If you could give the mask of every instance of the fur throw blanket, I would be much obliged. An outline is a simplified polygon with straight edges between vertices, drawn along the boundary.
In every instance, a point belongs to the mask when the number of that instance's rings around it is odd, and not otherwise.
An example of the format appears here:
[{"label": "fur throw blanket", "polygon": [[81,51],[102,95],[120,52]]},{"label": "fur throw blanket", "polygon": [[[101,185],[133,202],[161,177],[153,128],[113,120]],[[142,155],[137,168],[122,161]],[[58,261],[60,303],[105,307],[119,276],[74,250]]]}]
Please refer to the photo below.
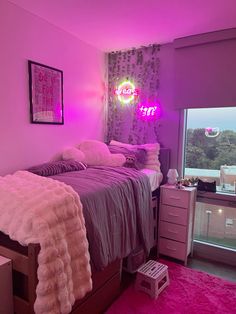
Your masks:
[{"label": "fur throw blanket", "polygon": [[0,177],[0,230],[6,234],[12,239],[26,246],[30,243],[39,243],[41,248],[38,258],[38,269],[37,273],[39,282],[36,291],[37,297],[34,306],[35,313],[40,314],[67,314],[72,310],[72,306],[76,299],[82,298],[86,293],[92,289],[91,272],[89,261],[88,245],[82,207],[78,194],[69,186],[63,183],[49,178],[41,177],[25,171],[19,171],[14,174]]}]

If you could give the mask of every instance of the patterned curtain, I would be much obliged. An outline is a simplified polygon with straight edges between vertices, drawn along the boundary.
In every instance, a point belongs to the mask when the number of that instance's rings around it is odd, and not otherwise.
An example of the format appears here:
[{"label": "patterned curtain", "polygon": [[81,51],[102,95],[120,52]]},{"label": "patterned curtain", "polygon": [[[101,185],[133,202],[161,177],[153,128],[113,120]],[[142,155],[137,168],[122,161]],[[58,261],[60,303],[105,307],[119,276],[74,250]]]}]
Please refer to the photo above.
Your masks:
[{"label": "patterned curtain", "polygon": [[[153,104],[158,103],[159,73],[159,67],[160,63],[159,56],[160,45],[154,45],[146,47],[124,51],[109,53],[108,58],[108,100],[107,133],[107,140],[110,141],[112,139],[133,144],[140,144],[154,142],[158,141],[158,127],[156,119],[141,119],[138,115],[138,107],[142,104]],[[128,104],[122,104],[119,100],[115,91],[118,86],[125,80],[129,80],[134,84],[138,91],[138,94],[132,102]]]}]

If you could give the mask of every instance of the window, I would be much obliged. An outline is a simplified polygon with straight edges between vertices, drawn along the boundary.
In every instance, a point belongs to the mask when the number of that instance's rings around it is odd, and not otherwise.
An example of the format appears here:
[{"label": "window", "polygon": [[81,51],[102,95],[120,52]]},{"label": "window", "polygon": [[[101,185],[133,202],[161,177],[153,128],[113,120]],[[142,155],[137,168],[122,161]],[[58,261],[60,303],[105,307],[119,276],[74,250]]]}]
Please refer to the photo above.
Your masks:
[{"label": "window", "polygon": [[216,180],[217,185],[219,190],[223,192],[229,192],[234,193],[236,188],[236,107],[225,108],[189,109],[187,111],[187,125],[185,151],[185,165],[184,169],[185,173],[185,177],[198,177],[204,180]]},{"label": "window", "polygon": [[232,249],[236,251],[236,210],[232,207],[214,204],[210,204],[201,202],[197,202],[196,207],[195,222],[194,235],[194,239],[200,241],[205,242]]},{"label": "window", "polygon": [[[186,133],[184,174],[185,178],[197,177],[207,181],[216,181],[217,185],[217,191],[223,193],[222,199],[213,201],[208,204],[203,195],[201,201],[198,197],[195,214],[194,240],[211,244],[236,251],[236,213],[235,198],[232,194],[236,195],[236,106],[231,108],[187,109],[187,122]],[[223,196],[232,198],[234,202],[223,201]]]}]

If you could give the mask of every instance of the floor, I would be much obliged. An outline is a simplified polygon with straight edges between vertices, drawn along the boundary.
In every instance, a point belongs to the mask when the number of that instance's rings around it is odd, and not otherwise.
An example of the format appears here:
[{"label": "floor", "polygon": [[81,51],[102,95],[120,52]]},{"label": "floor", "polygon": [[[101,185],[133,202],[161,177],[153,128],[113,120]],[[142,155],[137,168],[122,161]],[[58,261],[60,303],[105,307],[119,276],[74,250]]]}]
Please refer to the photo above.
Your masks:
[{"label": "floor", "polygon": [[[193,258],[189,257],[187,267],[205,272],[223,278],[223,279],[231,281],[236,282],[236,268],[232,266],[225,264],[206,259],[193,257]],[[172,261],[183,265],[183,263],[182,262],[171,258],[165,257],[163,257],[163,259],[167,259]]]},{"label": "floor", "polygon": [[[236,282],[236,268],[232,266],[204,259],[193,258],[189,258],[187,267],[205,272],[209,273],[222,278],[226,280],[228,280],[232,282]],[[124,272],[123,271],[122,280],[122,290],[127,288],[135,279],[135,274],[131,274]],[[180,261],[174,260],[175,259],[160,257],[163,259],[161,260],[167,259],[172,261],[183,265],[184,264]]]},{"label": "floor", "polygon": [[236,268],[232,266],[216,262],[213,262],[209,260],[193,258],[189,258],[187,266],[193,269],[195,269],[203,271],[220,277],[230,281],[236,282]]}]

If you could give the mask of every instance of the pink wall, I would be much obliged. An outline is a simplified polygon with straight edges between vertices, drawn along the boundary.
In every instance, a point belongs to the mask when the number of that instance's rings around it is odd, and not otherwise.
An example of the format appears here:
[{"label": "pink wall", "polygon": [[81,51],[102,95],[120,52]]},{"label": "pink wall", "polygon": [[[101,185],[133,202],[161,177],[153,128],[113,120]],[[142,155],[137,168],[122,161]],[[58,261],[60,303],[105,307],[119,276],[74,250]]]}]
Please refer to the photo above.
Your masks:
[{"label": "pink wall", "polygon": [[[0,61],[0,106],[1,110],[0,121],[0,175],[47,161],[65,146],[77,143],[83,139],[89,138],[103,140],[104,114],[104,104],[103,100],[104,90],[104,79],[105,59],[103,53],[79,40],[68,33],[4,0],[0,2],[0,36],[1,40]],[[64,125],[47,125],[31,124],[29,113],[28,78],[27,61],[28,59],[63,70],[64,78]]]},{"label": "pink wall", "polygon": [[[80,41],[76,38],[60,29],[4,0],[0,1],[0,35],[2,46],[0,52],[0,105],[1,109],[0,122],[0,175],[4,174],[36,164],[47,161],[65,146],[74,144],[85,138],[103,139],[105,113],[103,100],[104,92],[105,70],[105,61],[104,54],[96,49]],[[27,63],[28,59],[64,70],[64,111],[65,125],[43,125],[31,124],[29,114],[28,80]],[[175,89],[176,50],[174,44],[170,43],[161,46],[160,55],[160,78],[159,97],[162,110],[162,115],[158,124],[160,141],[163,146],[171,149],[171,167],[180,168],[181,158],[178,158],[182,142],[183,126],[181,110],[173,110],[176,106]],[[232,82],[229,75],[225,79],[224,89]],[[229,50],[228,60],[233,60],[234,56]],[[195,55],[200,47],[191,47]],[[217,44],[224,48],[224,40]],[[214,78],[214,71],[207,76]],[[189,71],[194,70],[194,61],[192,66]],[[209,61],[213,54],[209,52]],[[204,68],[201,73],[204,77]]]},{"label": "pink wall", "polygon": [[170,148],[171,152],[171,156],[170,165],[171,168],[179,168],[178,151],[181,144],[182,139],[180,136],[183,126],[180,121],[181,114],[179,110],[173,110],[174,104],[174,52],[173,43],[161,45],[160,54],[160,76],[159,97],[161,108],[161,117],[158,123],[159,129],[159,138],[161,143],[163,147]]}]

